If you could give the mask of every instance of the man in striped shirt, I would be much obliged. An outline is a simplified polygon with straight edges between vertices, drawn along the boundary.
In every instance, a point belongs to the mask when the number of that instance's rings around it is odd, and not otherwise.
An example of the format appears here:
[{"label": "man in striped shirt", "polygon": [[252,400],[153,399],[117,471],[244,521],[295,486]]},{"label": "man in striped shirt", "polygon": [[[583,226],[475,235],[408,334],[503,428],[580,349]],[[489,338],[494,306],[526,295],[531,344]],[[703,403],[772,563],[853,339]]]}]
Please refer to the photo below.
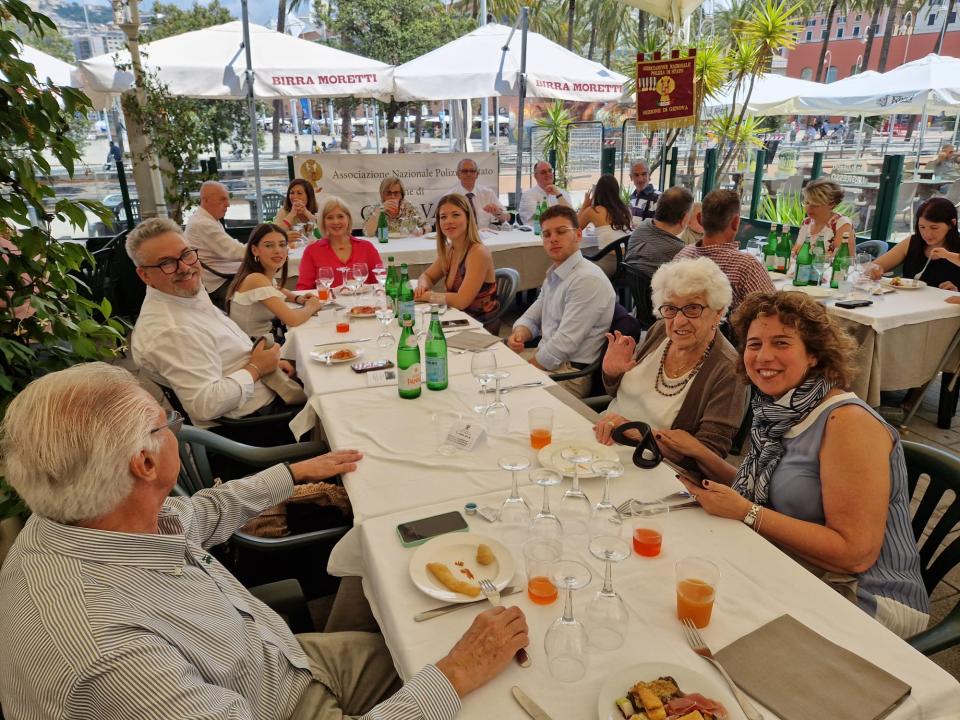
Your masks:
[{"label": "man in striped shirt", "polygon": [[497,675],[528,640],[526,622],[518,608],[494,608],[481,614],[448,655],[423,669],[401,687],[380,635],[351,632],[294,636],[276,614],[252,596],[208,551],[252,517],[289,497],[295,481],[320,480],[354,469],[361,453],[346,449],[298,463],[274,466],[250,477],[199,492],[191,498],[169,498],[180,468],[176,434],[183,419],[165,412],[126,370],[93,362],[46,375],[30,384],[10,404],[0,428],[0,443],[7,479],[34,511],[0,570],[0,701],[7,719],[164,719],[177,718],[339,719],[345,714],[380,720],[449,719],[460,709],[460,698]]}]

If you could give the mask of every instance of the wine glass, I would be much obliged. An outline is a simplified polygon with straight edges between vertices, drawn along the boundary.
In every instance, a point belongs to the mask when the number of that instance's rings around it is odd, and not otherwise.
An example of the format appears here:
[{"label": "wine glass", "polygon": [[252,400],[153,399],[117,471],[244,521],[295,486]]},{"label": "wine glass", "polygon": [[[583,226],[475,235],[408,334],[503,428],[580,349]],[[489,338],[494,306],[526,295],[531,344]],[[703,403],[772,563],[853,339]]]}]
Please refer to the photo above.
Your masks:
[{"label": "wine glass", "polygon": [[826,252],[822,247],[818,245],[812,249],[812,257],[813,261],[812,265],[813,269],[817,274],[817,287],[819,288],[822,282],[823,275],[830,266],[829,258]]},{"label": "wine glass", "polygon": [[513,454],[498,458],[499,468],[512,471],[512,482],[510,494],[502,505],[497,519],[502,526],[501,537],[507,544],[519,544],[525,541],[528,533],[532,511],[526,500],[519,494],[517,472],[528,468],[530,464],[530,458],[523,454]]},{"label": "wine glass", "polygon": [[619,533],[622,526],[622,518],[610,499],[609,490],[611,479],[621,477],[624,473],[623,465],[618,461],[597,460],[592,463],[593,472],[604,478],[603,491],[603,498],[593,508],[590,520],[590,538],[606,535],[612,532]]},{"label": "wine glass", "polygon": [[496,371],[497,365],[496,354],[491,350],[485,350],[474,353],[471,362],[471,373],[480,386],[481,390],[481,400],[479,405],[474,406],[474,411],[479,414],[483,414],[488,406],[486,389],[489,382],[493,379],[492,374]]},{"label": "wine glass", "polygon": [[595,536],[590,542],[589,549],[594,557],[604,561],[604,579],[602,589],[597,592],[587,608],[585,620],[586,630],[591,644],[601,649],[608,650],[617,649],[623,644],[629,622],[629,617],[626,607],[618,593],[614,591],[612,583],[612,563],[620,563],[630,555],[629,545],[620,533]]},{"label": "wine glass", "polygon": [[509,377],[509,371],[499,370],[491,374],[495,382],[495,400],[484,410],[484,420],[487,432],[493,435],[506,435],[509,431],[509,423],[510,413],[509,409],[501,399],[501,381]]},{"label": "wine glass", "polygon": [[378,294],[385,295],[385,283],[388,270],[380,263],[379,263],[373,267],[373,273],[378,284]]},{"label": "wine glass", "polygon": [[393,336],[389,329],[390,323],[392,322],[394,315],[393,309],[386,302],[382,305],[378,305],[375,313],[377,318],[380,323],[380,332],[377,338],[377,345],[381,348],[387,348],[392,346],[395,341]]},{"label": "wine glass", "polygon": [[437,305],[439,314],[443,315],[447,309],[446,292],[433,292],[429,294],[429,301],[431,305]]},{"label": "wine glass", "polygon": [[369,269],[367,263],[363,262],[357,262],[352,265],[352,274],[354,282],[356,286],[356,294],[361,294],[369,274]]},{"label": "wine glass", "polygon": [[548,468],[537,468],[529,473],[531,481],[543,488],[543,502],[541,510],[534,517],[530,527],[530,534],[535,537],[560,540],[563,534],[562,525],[559,519],[551,510],[549,504],[549,488],[562,482],[562,476],[559,471]]},{"label": "wine glass", "polygon": [[317,269],[316,285],[318,292],[318,298],[325,303],[332,299],[332,294],[330,290],[334,280],[334,272],[333,268],[326,266],[322,266]]},{"label": "wine glass", "polygon": [[594,455],[590,449],[582,446],[571,446],[561,450],[561,457],[572,464],[572,487],[564,491],[561,501],[558,515],[568,536],[588,536],[588,528],[593,509],[587,496],[580,488],[579,475],[581,465],[593,461]]},{"label": "wine glass", "polygon": [[589,641],[584,625],[573,617],[573,590],[586,587],[592,579],[592,574],[589,568],[581,562],[570,560],[560,560],[551,569],[551,579],[557,588],[565,591],[563,614],[550,627],[545,636],[544,645],[551,674],[558,679],[565,682],[574,682],[581,679],[586,673]]}]

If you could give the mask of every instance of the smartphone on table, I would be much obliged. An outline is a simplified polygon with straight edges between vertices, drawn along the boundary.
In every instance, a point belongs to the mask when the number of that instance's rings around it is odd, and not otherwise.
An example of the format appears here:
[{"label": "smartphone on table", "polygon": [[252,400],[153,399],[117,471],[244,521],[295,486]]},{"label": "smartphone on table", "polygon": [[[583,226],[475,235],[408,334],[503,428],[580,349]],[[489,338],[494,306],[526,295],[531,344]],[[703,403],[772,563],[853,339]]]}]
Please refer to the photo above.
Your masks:
[{"label": "smartphone on table", "polygon": [[446,328],[469,326],[469,320],[465,318],[461,318],[459,319],[451,320],[447,320],[441,321],[441,327]]},{"label": "smartphone on table", "polygon": [[450,512],[404,523],[397,526],[397,531],[404,547],[413,547],[419,545],[436,536],[452,532],[463,532],[469,529],[465,520],[459,511]]}]

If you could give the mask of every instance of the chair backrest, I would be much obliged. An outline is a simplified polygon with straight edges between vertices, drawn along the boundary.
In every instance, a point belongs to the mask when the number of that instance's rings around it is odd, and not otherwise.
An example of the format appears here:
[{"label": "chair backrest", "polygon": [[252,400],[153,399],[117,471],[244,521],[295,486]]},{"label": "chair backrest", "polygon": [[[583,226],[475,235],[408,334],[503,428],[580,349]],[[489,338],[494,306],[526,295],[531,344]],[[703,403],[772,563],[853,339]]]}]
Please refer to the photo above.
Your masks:
[{"label": "chair backrest", "polygon": [[214,478],[205,445],[201,441],[205,434],[213,435],[208,431],[186,425],[185,424],[177,436],[180,459],[180,470],[178,478],[178,494],[191,496],[200,490],[214,486]]},{"label": "chair backrest", "polygon": [[495,279],[497,287],[497,296],[500,304],[500,308],[492,319],[488,322],[492,323],[500,319],[505,312],[512,306],[520,281],[519,273],[516,269],[504,267],[495,269]]},{"label": "chair backrest", "polygon": [[145,297],[146,287],[136,272],[136,267],[127,254],[125,244],[128,231],[124,231],[116,236],[103,250],[102,259],[98,256],[98,262],[104,262],[106,266],[103,270],[103,294],[111,303],[113,315],[135,322],[138,316]]},{"label": "chair backrest", "polygon": [[899,186],[895,210],[901,211],[909,207],[917,191],[918,186],[918,182],[904,182]]},{"label": "chair backrest", "polygon": [[[127,227],[125,210],[123,202],[113,207],[113,214],[117,222],[117,226],[121,229],[132,229]],[[138,197],[131,197],[130,202],[132,219],[134,228],[141,221],[141,214],[140,201]]]},{"label": "chair backrest", "polygon": [[960,564],[960,537],[955,537],[937,554],[949,534],[960,529],[960,457],[941,449],[910,441],[902,440],[907,469],[909,494],[913,499],[921,473],[929,478],[912,518],[912,529],[917,542],[923,579],[928,593],[932,592],[948,572]]},{"label": "chair backrest", "polygon": [[263,222],[270,222],[277,214],[284,201],[284,195],[276,191],[267,191],[262,193],[262,213],[261,218]]},{"label": "chair backrest", "polygon": [[653,311],[651,293],[651,280],[637,268],[625,263],[620,267],[624,277],[628,282],[634,306],[634,313],[643,330],[649,329],[656,321]]},{"label": "chair backrest", "polygon": [[622,265],[628,243],[631,235],[627,234],[610,243],[593,255],[584,255],[585,259],[596,262],[612,252],[616,255],[616,260],[617,270]]},{"label": "chair backrest", "polygon": [[881,255],[888,251],[889,247],[887,242],[880,240],[867,240],[856,244],[855,248],[857,253],[867,253],[871,255],[874,260]]},{"label": "chair backrest", "polygon": [[[642,334],[644,329],[639,320],[629,313],[629,312],[621,303],[616,303],[614,309],[613,317],[610,328],[611,333],[618,331],[625,336],[629,336],[639,343]],[[604,353],[606,348],[604,345]]]},{"label": "chair backrest", "polygon": [[950,185],[945,196],[949,200],[955,205],[960,203],[960,180],[955,180]]}]

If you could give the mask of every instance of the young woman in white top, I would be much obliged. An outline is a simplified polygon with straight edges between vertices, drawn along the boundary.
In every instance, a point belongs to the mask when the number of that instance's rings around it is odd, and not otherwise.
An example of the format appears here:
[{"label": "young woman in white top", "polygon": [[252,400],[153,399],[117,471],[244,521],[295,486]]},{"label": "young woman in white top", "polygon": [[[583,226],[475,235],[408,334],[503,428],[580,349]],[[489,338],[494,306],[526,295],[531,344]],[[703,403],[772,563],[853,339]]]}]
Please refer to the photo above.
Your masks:
[{"label": "young woman in white top", "polygon": [[[251,337],[258,337],[271,332],[274,318],[279,319],[286,327],[301,325],[319,310],[322,304],[315,294],[297,295],[285,288],[288,270],[288,240],[286,231],[280,226],[272,223],[263,223],[254,228],[249,238],[241,266],[230,286],[227,295],[227,307],[229,316]],[[288,301],[303,306],[295,309],[287,305]]]},{"label": "young woman in white top", "polygon": [[[583,230],[592,224],[595,229],[596,247],[600,250],[631,232],[632,215],[628,206],[621,198],[619,183],[613,175],[603,174],[599,179],[593,191],[586,194],[582,206],[578,212],[579,228]],[[612,276],[616,268],[616,256],[610,253],[598,263],[608,276]],[[588,242],[585,235],[581,248]]]},{"label": "young woman in white top", "polygon": [[844,197],[844,191],[837,183],[824,179],[818,179],[808,184],[803,191],[804,204],[807,216],[801,224],[797,241],[793,248],[793,255],[797,254],[805,241],[809,240],[812,247],[818,239],[822,240],[826,249],[831,255],[836,252],[843,237],[844,233],[848,233],[848,249],[852,259],[856,254],[855,246],[856,239],[851,220],[847,217],[834,211]]}]

